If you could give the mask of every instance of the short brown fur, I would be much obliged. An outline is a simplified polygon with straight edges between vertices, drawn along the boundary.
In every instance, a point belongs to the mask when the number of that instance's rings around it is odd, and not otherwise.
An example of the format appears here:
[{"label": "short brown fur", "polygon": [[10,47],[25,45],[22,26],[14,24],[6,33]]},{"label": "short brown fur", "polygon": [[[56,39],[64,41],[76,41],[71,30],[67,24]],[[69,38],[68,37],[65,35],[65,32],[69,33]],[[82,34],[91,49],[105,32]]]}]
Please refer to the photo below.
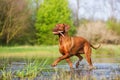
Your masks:
[{"label": "short brown fur", "polygon": [[91,70],[93,67],[93,65],[91,59],[91,47],[95,49],[99,48],[100,46],[100,45],[97,47],[95,47],[88,42],[87,40],[82,37],[78,37],[76,36],[72,37],[68,35],[68,31],[70,27],[68,26],[70,25],[64,24],[57,24],[53,30],[53,34],[58,35],[59,37],[59,50],[62,55],[62,56],[57,59],[57,61],[56,59],[52,65],[53,67],[57,65],[60,61],[65,59],[68,63],[71,68],[73,68],[73,65],[70,59],[70,57],[74,55],[78,57],[79,59],[77,63],[76,62],[76,67],[77,69],[79,65],[79,61],[80,61],[84,58],[79,54],[85,54],[85,57],[90,67]]}]

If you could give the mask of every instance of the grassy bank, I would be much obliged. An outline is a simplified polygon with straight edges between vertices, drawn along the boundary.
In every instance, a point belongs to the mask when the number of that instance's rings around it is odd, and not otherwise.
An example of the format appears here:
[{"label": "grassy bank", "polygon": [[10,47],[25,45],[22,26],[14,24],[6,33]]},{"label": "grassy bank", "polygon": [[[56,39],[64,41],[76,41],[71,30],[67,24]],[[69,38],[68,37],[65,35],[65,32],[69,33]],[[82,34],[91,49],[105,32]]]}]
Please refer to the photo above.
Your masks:
[{"label": "grassy bank", "polygon": [[[62,55],[59,53],[59,51],[58,46],[21,46],[17,47],[0,47],[0,59],[2,59],[1,61],[7,60],[7,62],[10,61],[8,62],[12,61],[16,61],[27,60],[32,60],[30,61],[35,60],[48,59],[49,63],[50,62],[54,60],[60,56]],[[94,58],[107,58],[105,57],[112,58],[119,58],[120,56],[120,45],[108,45],[102,44],[100,48],[96,50],[93,49],[92,56]],[[78,58],[77,57],[72,57],[72,59],[74,58],[74,60]],[[84,55],[83,56],[84,58]]]},{"label": "grassy bank", "polygon": [[[60,56],[58,46],[21,46],[17,47],[0,47],[0,57],[14,57],[18,58],[27,57],[37,57],[41,58],[46,57],[56,57]],[[104,54],[104,55],[108,54],[113,55],[111,54],[118,56],[116,55],[120,55],[120,45],[108,45],[102,44],[100,48],[96,50],[93,49],[92,55],[97,55]]]},{"label": "grassy bank", "polygon": [[41,58],[46,57],[54,57],[59,56],[58,51],[58,47],[56,46],[20,46],[18,47],[0,47],[0,57],[15,57],[19,58],[24,57],[35,57],[33,56],[37,57],[41,57],[39,58],[43,57]]},{"label": "grassy bank", "polygon": [[[36,59],[41,61],[41,59],[49,59],[47,60],[51,63],[52,62],[61,55],[59,52],[58,46],[19,46],[17,47],[0,47],[0,58],[2,62],[5,60],[8,62],[15,61],[19,61],[24,60],[24,61],[28,60],[31,61],[36,60]],[[94,58],[107,58],[105,57],[114,58],[119,58],[120,56],[120,45],[108,45],[102,44],[100,48],[96,50],[93,49],[92,56]],[[74,58],[75,61],[78,58],[76,57],[72,57],[72,59]],[[84,58],[84,55],[83,56]]]},{"label": "grassy bank", "polygon": [[[13,78],[20,79],[28,79],[32,80],[36,78],[36,80],[38,76],[42,77],[42,76],[41,72],[43,71],[44,73],[44,70],[50,75],[51,73],[50,72],[45,70],[45,67],[46,69],[46,65],[50,67],[51,63],[58,57],[60,56],[60,54],[58,50],[58,46],[21,46],[17,47],[0,47],[0,79],[7,80],[12,80]],[[110,58],[110,57],[112,58],[114,57],[119,58],[120,56],[120,45],[107,45],[103,44],[99,49],[95,50],[93,49],[92,57],[95,58],[101,58],[103,60],[106,56]],[[22,66],[22,61],[25,64],[23,69],[18,68],[18,70],[14,70],[13,71],[12,66],[17,65],[16,64],[12,62],[16,62],[16,61],[21,63],[20,65],[18,64],[17,64],[18,66]],[[59,78],[63,79],[63,78],[67,80],[71,78],[71,75],[69,73],[65,75],[64,76],[64,72],[61,72],[60,76],[59,74]],[[88,76],[83,76],[85,77],[81,77],[80,76],[81,80],[93,79],[91,80],[97,80],[97,79],[93,77],[89,78]],[[53,79],[53,80],[57,80],[55,79],[57,78],[51,75]],[[64,62],[65,60],[60,63],[59,64],[65,63]],[[73,56],[74,60],[78,58],[74,57]],[[78,79],[79,80],[79,78],[75,77],[76,80]],[[96,62],[98,61],[94,60],[92,60]],[[117,78],[114,80],[118,80]],[[108,61],[113,61],[111,60],[110,60]]]},{"label": "grassy bank", "polygon": [[114,57],[119,58],[120,56],[120,45],[110,45],[102,44],[100,48],[96,50],[93,50],[93,56],[103,56],[100,58],[108,57],[106,56],[110,57]]}]

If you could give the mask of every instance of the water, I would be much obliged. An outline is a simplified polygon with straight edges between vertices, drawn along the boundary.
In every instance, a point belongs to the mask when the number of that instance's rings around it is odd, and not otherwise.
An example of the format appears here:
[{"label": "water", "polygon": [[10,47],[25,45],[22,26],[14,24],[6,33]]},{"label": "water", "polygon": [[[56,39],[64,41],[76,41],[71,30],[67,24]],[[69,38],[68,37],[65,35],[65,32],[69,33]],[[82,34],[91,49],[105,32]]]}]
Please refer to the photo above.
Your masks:
[{"label": "water", "polygon": [[[46,65],[44,69],[41,70],[33,80],[120,80],[120,63],[94,63],[94,65],[96,68],[97,69],[89,70],[88,71],[88,66],[85,60],[83,60],[80,64],[79,68],[75,68],[75,64],[74,63],[74,68],[72,69],[69,68],[68,64],[60,65],[57,66],[53,68],[51,66],[47,65]],[[21,70],[23,70],[27,64],[23,62],[12,62],[11,64],[6,67],[6,71],[9,71],[7,72],[11,71],[12,73],[13,76],[16,72],[16,71]],[[20,80],[20,78],[16,77],[15,77],[11,80]],[[22,80],[27,80],[27,77],[26,77]],[[2,74],[0,71],[0,75]]]}]

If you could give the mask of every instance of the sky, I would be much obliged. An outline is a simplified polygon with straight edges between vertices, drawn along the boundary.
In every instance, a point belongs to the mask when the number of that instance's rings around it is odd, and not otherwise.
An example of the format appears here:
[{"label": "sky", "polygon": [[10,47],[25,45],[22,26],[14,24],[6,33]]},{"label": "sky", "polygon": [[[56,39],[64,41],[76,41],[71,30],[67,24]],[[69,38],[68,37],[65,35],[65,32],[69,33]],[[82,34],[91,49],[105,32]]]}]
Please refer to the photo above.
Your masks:
[{"label": "sky", "polygon": [[77,0],[69,0],[69,5],[72,10],[74,15],[75,15],[78,9],[78,15],[79,19],[85,18],[86,19],[100,20],[104,20],[105,21],[109,19],[107,18],[110,18],[112,16],[116,18],[118,20],[120,20],[120,0],[79,0],[79,8],[77,5]]}]

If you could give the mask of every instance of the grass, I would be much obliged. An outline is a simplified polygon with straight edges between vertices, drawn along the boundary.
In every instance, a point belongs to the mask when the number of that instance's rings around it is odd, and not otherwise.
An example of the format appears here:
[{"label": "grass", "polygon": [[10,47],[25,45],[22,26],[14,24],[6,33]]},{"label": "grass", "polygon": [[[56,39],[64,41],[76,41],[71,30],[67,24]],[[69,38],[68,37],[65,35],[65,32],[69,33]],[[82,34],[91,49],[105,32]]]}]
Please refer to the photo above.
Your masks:
[{"label": "grass", "polygon": [[11,56],[15,57],[13,56],[18,57],[16,56],[21,57],[28,56],[29,57],[34,56],[45,57],[49,57],[49,55],[55,56],[59,55],[57,54],[58,52],[58,47],[56,46],[20,46],[18,47],[0,47],[0,56],[7,57],[13,57]]},{"label": "grass", "polygon": [[[16,59],[23,58],[35,58],[33,57],[38,58],[47,58],[45,57],[50,58],[56,58],[62,55],[59,53],[59,51],[58,46],[20,46],[16,47],[0,47],[0,58],[18,58]],[[113,55],[110,57],[119,57],[120,55],[120,45],[108,45],[102,44],[100,48],[96,50],[93,49],[92,56],[94,57],[104,55],[105,57],[108,56]]]},{"label": "grass", "polygon": [[[27,61],[32,61],[36,59],[38,60],[45,59],[47,58],[50,63],[61,55],[59,52],[58,46],[19,46],[15,47],[17,46],[13,47],[15,46],[11,47],[2,47],[1,45],[0,50],[0,62],[4,62],[4,61],[8,62],[15,61],[20,61],[22,60],[26,62]],[[104,58],[108,57],[111,58],[109,57],[114,58],[112,57],[119,58],[120,56],[120,45],[108,45],[102,44],[100,48],[96,50],[93,49],[92,56],[94,58]],[[78,57],[74,57],[74,60],[78,59],[76,58]],[[83,56],[84,58],[84,55]]]},{"label": "grass", "polygon": [[7,69],[7,67],[3,67],[5,68],[1,70],[2,76],[1,75],[0,79],[5,80],[13,80],[13,78],[16,79],[14,78],[19,79],[24,79],[22,80],[26,79],[24,78],[32,80],[37,77],[39,73],[43,70],[46,64],[47,60],[42,60],[40,64],[38,60],[33,60],[35,61],[31,63],[27,63],[24,67],[24,68],[16,70],[12,70],[12,67],[11,69]]},{"label": "grass", "polygon": [[[57,58],[62,55],[59,52],[58,46],[19,46],[15,47],[17,46],[13,47],[15,46],[11,47],[2,47],[1,45],[0,50],[0,62],[5,64],[6,62],[10,62],[9,63],[13,61],[22,61],[26,62],[29,61],[33,61],[37,59],[37,60],[41,61],[41,59],[48,59],[49,63],[51,63]],[[100,48],[96,50],[93,49],[92,56],[94,58],[104,58],[108,57],[111,58],[109,57],[114,58],[112,57],[116,58],[119,58],[120,56],[120,45],[108,45],[102,44]],[[77,60],[77,57],[74,57],[71,59],[76,60]],[[63,63],[65,62],[63,61],[62,61]],[[83,56],[84,58],[84,55]]]},{"label": "grass", "polygon": [[[50,66],[53,61],[58,57],[60,56],[60,54],[58,50],[58,46],[26,46],[10,47],[2,47],[1,45],[0,50],[0,71],[1,69],[0,73],[3,73],[1,74],[0,75],[0,79],[5,80],[12,80],[13,78],[16,79],[14,78],[21,79],[28,79],[32,80],[37,77],[40,76],[42,76],[41,71],[45,70],[45,72],[48,72],[48,74],[51,74],[49,70],[46,70],[46,65],[48,66],[48,65]],[[108,45],[102,44],[101,48],[97,49],[99,50],[94,50],[93,48],[93,52],[92,57],[102,58],[106,57],[106,56],[110,58],[110,57],[114,58],[113,57],[119,58],[120,56],[120,45]],[[12,69],[7,70],[9,69],[6,68],[12,64],[12,62],[24,62],[26,63],[23,69],[13,71]],[[60,70],[61,72],[60,71],[59,75],[53,76],[51,75],[53,80],[59,79],[59,80],[64,78],[64,80],[66,79],[67,80],[71,78],[71,77],[70,73],[65,73],[64,71]],[[87,80],[88,78],[87,76],[79,77],[77,77],[76,75],[72,78],[76,78],[74,79],[79,80],[80,77],[83,80]],[[97,80],[93,77],[91,77],[92,80]],[[74,58],[75,61],[78,58]],[[60,63],[61,64],[65,63],[64,62]]]},{"label": "grass", "polygon": [[109,56],[107,57],[114,57],[119,58],[120,56],[120,45],[110,45],[102,44],[100,48],[96,50],[93,50],[93,55],[95,56],[99,56],[97,55],[101,56],[102,54],[102,58]]}]

